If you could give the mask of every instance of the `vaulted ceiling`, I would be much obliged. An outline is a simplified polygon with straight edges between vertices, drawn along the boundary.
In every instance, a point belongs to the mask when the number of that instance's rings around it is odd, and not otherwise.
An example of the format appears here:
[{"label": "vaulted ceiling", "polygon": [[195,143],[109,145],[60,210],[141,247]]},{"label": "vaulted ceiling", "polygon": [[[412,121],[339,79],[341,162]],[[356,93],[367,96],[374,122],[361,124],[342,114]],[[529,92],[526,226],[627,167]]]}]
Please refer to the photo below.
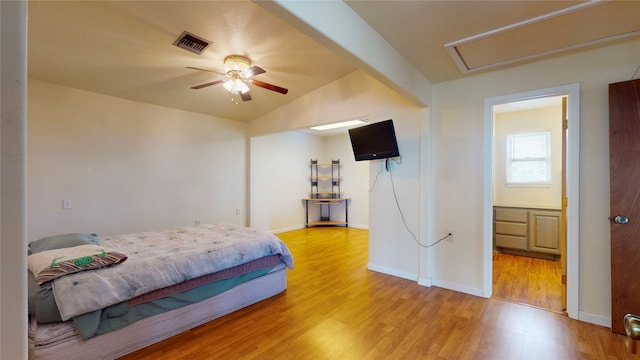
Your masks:
[{"label": "vaulted ceiling", "polygon": [[[615,41],[627,41],[640,38],[640,1],[353,1],[274,2],[268,1],[188,1],[28,1],[28,77],[103,94],[241,121],[250,121],[356,70],[364,71],[418,104],[427,105],[431,84],[599,46]],[[244,55],[266,71],[254,79],[289,89],[286,95],[251,85],[251,101],[232,101],[230,94],[219,84],[195,90],[192,86],[222,79],[223,59],[230,54]],[[200,55],[172,45],[185,30],[209,41],[210,45]]]}]

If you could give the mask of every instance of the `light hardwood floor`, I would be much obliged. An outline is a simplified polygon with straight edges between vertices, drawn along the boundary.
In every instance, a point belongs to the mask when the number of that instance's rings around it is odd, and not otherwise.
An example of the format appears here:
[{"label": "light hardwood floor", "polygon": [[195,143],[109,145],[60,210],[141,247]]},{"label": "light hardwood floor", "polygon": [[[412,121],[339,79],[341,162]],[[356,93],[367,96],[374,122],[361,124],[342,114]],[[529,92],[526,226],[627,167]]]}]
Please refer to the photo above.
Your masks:
[{"label": "light hardwood floor", "polygon": [[561,314],[496,299],[486,299],[435,287],[421,287],[415,282],[367,270],[367,231],[353,228],[312,228],[277,234],[289,246],[295,257],[295,268],[289,272],[288,290],[284,293],[127,356],[123,359],[297,359],[489,359],[493,360],[528,359],[638,359],[625,349],[623,336],[613,334],[606,328],[573,320]]},{"label": "light hardwood floor", "polygon": [[526,304],[561,313],[564,309],[561,304],[561,263],[557,261],[499,253],[493,253],[493,297],[499,299]]}]

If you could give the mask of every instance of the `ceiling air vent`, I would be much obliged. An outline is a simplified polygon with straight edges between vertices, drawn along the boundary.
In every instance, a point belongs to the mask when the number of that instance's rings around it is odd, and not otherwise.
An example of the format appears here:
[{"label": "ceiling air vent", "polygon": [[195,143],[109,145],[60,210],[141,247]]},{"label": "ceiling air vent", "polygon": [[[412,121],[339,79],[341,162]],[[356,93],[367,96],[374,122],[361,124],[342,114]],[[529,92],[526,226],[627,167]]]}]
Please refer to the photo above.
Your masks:
[{"label": "ceiling air vent", "polygon": [[185,31],[174,41],[173,45],[177,46],[184,49],[195,53],[199,55],[207,48],[211,45],[211,42],[196,35],[190,33]]}]

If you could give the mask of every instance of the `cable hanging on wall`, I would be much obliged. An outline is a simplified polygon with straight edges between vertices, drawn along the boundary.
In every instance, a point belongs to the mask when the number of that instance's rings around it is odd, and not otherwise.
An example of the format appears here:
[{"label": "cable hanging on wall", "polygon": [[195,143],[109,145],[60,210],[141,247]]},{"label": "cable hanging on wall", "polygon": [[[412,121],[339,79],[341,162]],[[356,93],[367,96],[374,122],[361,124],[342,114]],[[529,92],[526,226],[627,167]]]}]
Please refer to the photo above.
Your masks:
[{"label": "cable hanging on wall", "polygon": [[[452,236],[452,233],[448,233],[448,234],[440,238],[432,244],[424,244],[419,241],[413,231],[409,228],[407,224],[396,193],[395,186],[391,169],[387,158],[385,162],[385,167],[389,173],[390,177],[391,185],[394,198],[397,208],[399,211],[403,224],[405,228],[410,234],[416,244],[421,247],[428,248],[434,246],[444,240]],[[380,170],[376,176],[373,188],[369,191],[372,191],[377,181],[378,177],[382,171],[382,165]],[[394,160],[397,164],[401,164],[403,161],[397,162],[399,161]]]}]

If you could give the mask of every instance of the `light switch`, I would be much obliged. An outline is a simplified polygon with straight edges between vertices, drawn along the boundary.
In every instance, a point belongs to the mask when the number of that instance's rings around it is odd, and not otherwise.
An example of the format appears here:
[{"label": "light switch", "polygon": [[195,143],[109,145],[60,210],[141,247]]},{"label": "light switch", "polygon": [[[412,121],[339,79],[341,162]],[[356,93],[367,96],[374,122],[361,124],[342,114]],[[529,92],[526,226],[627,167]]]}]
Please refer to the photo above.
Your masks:
[{"label": "light switch", "polygon": [[66,199],[64,200],[63,201],[63,209],[71,209],[72,205],[71,201],[70,199]]}]

